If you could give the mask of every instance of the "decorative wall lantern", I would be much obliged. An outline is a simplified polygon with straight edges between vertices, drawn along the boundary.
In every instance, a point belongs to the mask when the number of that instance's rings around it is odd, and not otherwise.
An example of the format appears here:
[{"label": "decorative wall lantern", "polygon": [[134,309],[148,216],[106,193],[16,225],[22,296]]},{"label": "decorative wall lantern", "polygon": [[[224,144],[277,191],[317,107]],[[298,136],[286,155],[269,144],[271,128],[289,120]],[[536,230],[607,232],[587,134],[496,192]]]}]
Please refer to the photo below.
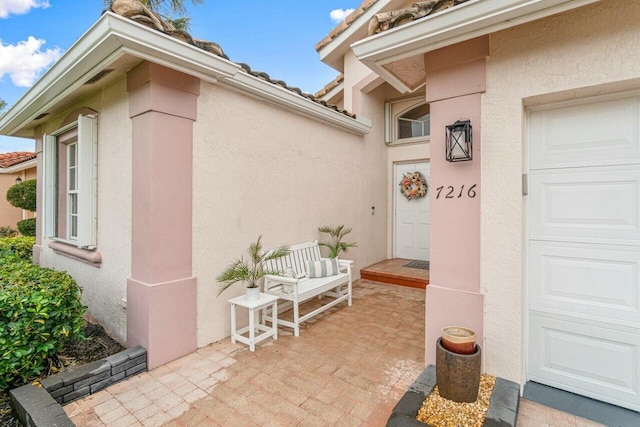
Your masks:
[{"label": "decorative wall lantern", "polygon": [[446,144],[446,160],[450,162],[456,162],[472,160],[472,128],[469,120],[457,120],[454,124],[446,126],[446,134],[445,138]]},{"label": "decorative wall lantern", "polygon": [[22,181],[21,177],[18,177],[15,179],[15,183],[16,185],[22,183]]}]

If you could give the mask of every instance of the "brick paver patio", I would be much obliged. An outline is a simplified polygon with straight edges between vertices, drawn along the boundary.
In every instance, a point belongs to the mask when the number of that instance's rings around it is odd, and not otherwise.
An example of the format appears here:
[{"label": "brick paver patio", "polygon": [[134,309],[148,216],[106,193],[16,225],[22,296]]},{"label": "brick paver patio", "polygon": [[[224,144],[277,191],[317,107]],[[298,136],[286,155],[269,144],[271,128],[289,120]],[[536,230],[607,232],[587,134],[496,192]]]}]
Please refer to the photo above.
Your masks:
[{"label": "brick paver patio", "polygon": [[258,345],[252,354],[244,344],[231,344],[229,338],[205,347],[190,355],[149,372],[141,374],[88,397],[65,406],[66,412],[78,426],[294,426],[298,425],[309,426],[385,426],[392,408],[423,368],[424,352],[424,290],[361,280],[354,284],[353,306],[340,305],[304,324],[299,338],[293,337],[289,328],[280,328],[278,341],[268,340]]}]

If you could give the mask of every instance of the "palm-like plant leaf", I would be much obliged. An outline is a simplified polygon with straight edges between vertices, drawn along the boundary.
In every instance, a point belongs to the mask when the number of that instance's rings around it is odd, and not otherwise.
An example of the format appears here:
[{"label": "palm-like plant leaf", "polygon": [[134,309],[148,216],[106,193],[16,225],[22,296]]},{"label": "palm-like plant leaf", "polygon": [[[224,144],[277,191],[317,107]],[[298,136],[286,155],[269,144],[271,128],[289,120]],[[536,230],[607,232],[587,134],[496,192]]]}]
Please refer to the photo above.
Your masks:
[{"label": "palm-like plant leaf", "polygon": [[238,282],[246,282],[248,287],[257,287],[257,282],[263,277],[268,274],[273,275],[280,275],[279,271],[266,270],[262,267],[264,262],[276,259],[286,255],[290,252],[287,246],[282,246],[265,253],[262,250],[261,235],[255,242],[250,244],[248,250],[249,260],[245,261],[242,257],[233,263],[216,278],[220,284],[218,296],[234,284]]},{"label": "palm-like plant leaf", "polygon": [[351,228],[347,228],[343,225],[339,225],[335,227],[329,226],[324,226],[317,228],[320,232],[328,234],[331,238],[331,242],[320,242],[319,245],[329,248],[329,258],[336,258],[342,251],[346,252],[349,247],[357,247],[357,243],[353,242],[342,242],[343,238],[353,230]]}]

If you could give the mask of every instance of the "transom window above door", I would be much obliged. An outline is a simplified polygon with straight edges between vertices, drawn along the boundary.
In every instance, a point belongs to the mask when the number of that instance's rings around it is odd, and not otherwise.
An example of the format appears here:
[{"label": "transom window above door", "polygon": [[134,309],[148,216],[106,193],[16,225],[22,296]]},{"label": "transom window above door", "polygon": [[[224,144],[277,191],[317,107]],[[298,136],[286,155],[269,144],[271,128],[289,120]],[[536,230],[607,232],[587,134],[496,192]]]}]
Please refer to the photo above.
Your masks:
[{"label": "transom window above door", "polygon": [[385,144],[390,145],[425,143],[430,141],[430,105],[425,102],[425,95],[423,95],[389,101],[385,103]]},{"label": "transom window above door", "polygon": [[401,115],[397,120],[397,138],[400,139],[428,137],[430,134],[430,111],[429,104],[425,103],[416,107]]}]

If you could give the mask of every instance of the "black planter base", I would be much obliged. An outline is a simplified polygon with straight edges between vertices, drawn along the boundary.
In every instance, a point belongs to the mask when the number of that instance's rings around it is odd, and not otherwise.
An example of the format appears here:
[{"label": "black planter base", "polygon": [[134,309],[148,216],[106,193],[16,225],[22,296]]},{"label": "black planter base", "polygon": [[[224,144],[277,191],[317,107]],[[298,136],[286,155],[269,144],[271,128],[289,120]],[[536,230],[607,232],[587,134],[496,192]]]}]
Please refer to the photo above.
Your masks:
[{"label": "black planter base", "polygon": [[[387,427],[424,427],[429,425],[416,420],[417,414],[427,396],[432,392],[436,384],[436,366],[428,365],[409,388],[394,408],[387,423]],[[515,427],[516,423],[520,394],[520,388],[518,384],[501,378],[497,378],[492,395],[489,409],[483,426],[490,427]]]}]

